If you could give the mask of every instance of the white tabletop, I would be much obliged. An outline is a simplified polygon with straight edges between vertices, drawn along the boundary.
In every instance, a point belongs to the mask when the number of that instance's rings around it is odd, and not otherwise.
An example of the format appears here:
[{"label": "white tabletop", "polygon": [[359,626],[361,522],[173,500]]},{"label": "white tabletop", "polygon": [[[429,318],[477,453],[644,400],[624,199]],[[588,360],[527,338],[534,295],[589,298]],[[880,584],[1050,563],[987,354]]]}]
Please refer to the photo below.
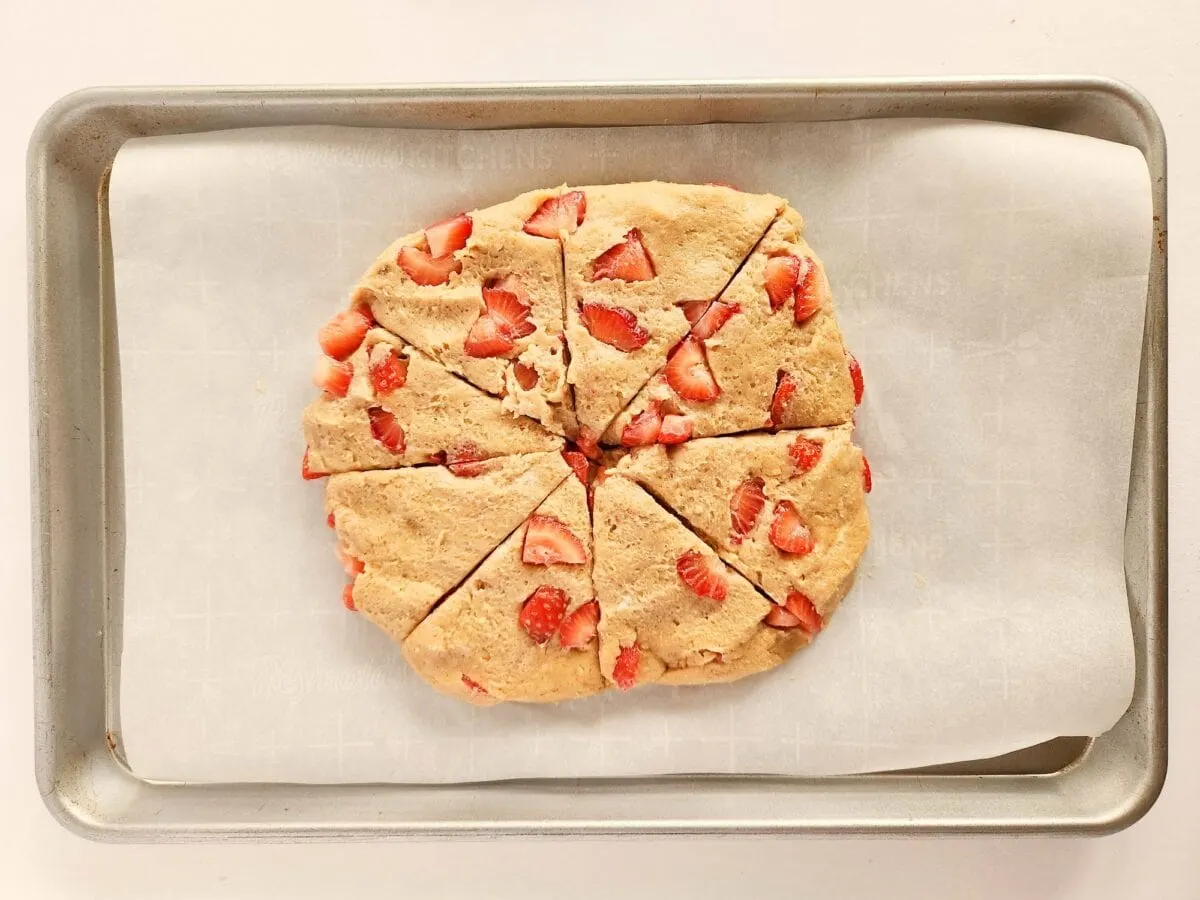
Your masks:
[{"label": "white tabletop", "polygon": [[[1200,681],[1198,589],[1200,585],[1200,484],[1187,449],[1200,443],[1200,413],[1188,390],[1200,379],[1200,360],[1188,341],[1200,328],[1200,267],[1192,251],[1200,239],[1199,5],[1193,0],[989,0],[910,0],[799,4],[795,0],[642,2],[342,0],[338,2],[227,0],[175,4],[140,0],[0,0],[0,95],[6,115],[0,136],[0,420],[10,424],[0,432],[0,579],[7,627],[0,629],[0,698],[6,727],[0,729],[0,895],[35,898],[288,897],[561,897],[726,896],[917,897],[1194,898],[1200,895],[1200,859],[1191,836],[1200,799],[1200,719],[1190,701]],[[24,152],[35,119],[58,95],[94,84],[320,83],[983,74],[1087,73],[1117,76],[1145,92],[1165,122],[1170,147],[1171,309],[1171,605],[1172,765],[1165,792],[1143,822],[1108,839],[507,841],[378,845],[117,847],[88,844],[62,830],[42,808],[32,775],[29,567]]]}]

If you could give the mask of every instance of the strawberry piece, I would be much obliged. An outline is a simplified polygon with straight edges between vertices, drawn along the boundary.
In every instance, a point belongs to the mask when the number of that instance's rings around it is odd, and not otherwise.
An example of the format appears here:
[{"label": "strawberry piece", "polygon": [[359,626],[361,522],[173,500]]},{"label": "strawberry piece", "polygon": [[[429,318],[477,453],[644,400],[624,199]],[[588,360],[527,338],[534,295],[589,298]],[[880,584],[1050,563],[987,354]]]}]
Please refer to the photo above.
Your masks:
[{"label": "strawberry piece", "polygon": [[865,454],[863,454],[863,462],[862,477],[864,492],[869,493],[871,492],[873,483],[871,471],[869,463]]},{"label": "strawberry piece", "polygon": [[727,580],[724,567],[715,557],[707,556],[695,550],[689,550],[679,557],[676,564],[677,573],[681,581],[697,595],[717,601],[723,601],[727,595]]},{"label": "strawberry piece", "polygon": [[462,682],[472,693],[483,696],[488,695],[488,691],[481,685],[470,678],[465,673],[461,677]]},{"label": "strawberry piece", "polygon": [[820,298],[818,293],[817,274],[817,268],[812,259],[805,257],[802,261],[800,276],[794,292],[794,320],[796,324],[801,324],[814,315],[820,308]]},{"label": "strawberry piece", "polygon": [[584,219],[586,212],[586,198],[584,192],[573,191],[545,200],[524,224],[523,229],[526,233],[536,236],[556,239],[564,232],[568,234],[575,232]]},{"label": "strawberry piece", "polygon": [[[522,298],[525,293],[514,276],[508,276],[501,282],[490,282],[482,288],[482,295],[488,314],[499,323],[512,338],[521,338],[533,333],[536,325],[528,321],[530,307]],[[501,287],[502,283],[510,286]]]},{"label": "strawberry piece", "polygon": [[683,313],[689,324],[693,326],[697,323],[712,303],[707,300],[686,300],[679,301],[675,304]]},{"label": "strawberry piece", "polygon": [[335,522],[334,514],[331,512],[327,514],[326,521],[327,526],[331,529],[336,527]]},{"label": "strawberry piece", "polygon": [[712,402],[722,393],[709,368],[703,343],[691,337],[686,337],[669,355],[665,370],[667,383],[681,399],[697,402]]},{"label": "strawberry piece", "polygon": [[473,229],[472,219],[463,212],[425,229],[425,235],[430,255],[435,258],[444,257],[465,247],[467,241]]},{"label": "strawberry piece", "polygon": [[581,452],[591,460],[598,461],[602,460],[602,452],[599,443],[599,437],[592,429],[587,426],[581,426],[575,442]]},{"label": "strawberry piece", "polygon": [[373,322],[368,309],[360,306],[341,312],[332,317],[318,332],[318,341],[323,352],[328,356],[337,360],[344,360],[357,350]]},{"label": "strawberry piece", "polygon": [[793,255],[781,255],[769,258],[764,269],[764,282],[772,312],[777,311],[787,303],[795,294],[801,275],[801,260]]},{"label": "strawberry piece", "polygon": [[714,301],[693,325],[689,337],[702,341],[711,338],[735,314],[741,312],[739,304],[720,301]]},{"label": "strawberry piece", "polygon": [[485,312],[473,324],[464,342],[464,350],[469,357],[485,358],[502,356],[512,351],[515,345],[510,333],[504,324]]},{"label": "strawberry piece", "polygon": [[541,585],[524,601],[519,614],[519,624],[535,643],[542,644],[549,640],[558,630],[563,622],[569,599],[565,591],[548,585]]},{"label": "strawberry piece", "polygon": [[788,454],[793,463],[796,474],[804,474],[811,470],[820,460],[823,448],[822,442],[811,440],[800,434],[788,449]]},{"label": "strawberry piece", "polygon": [[566,617],[559,630],[559,643],[565,649],[583,649],[595,638],[600,617],[600,609],[597,601],[593,600],[583,604]]},{"label": "strawberry piece", "polygon": [[367,412],[373,437],[394,454],[401,455],[405,452],[406,444],[404,432],[398,421],[392,413],[380,407],[370,407]]},{"label": "strawberry piece", "polygon": [[660,411],[660,404],[655,400],[647,409],[635,416],[623,430],[619,442],[626,447],[646,446],[654,444],[658,441],[661,432],[662,418]]},{"label": "strawberry piece", "polygon": [[472,442],[468,441],[451,449],[445,456],[445,464],[451,473],[458,477],[475,477],[484,473],[487,469],[485,456],[478,446]]},{"label": "strawberry piece", "polygon": [[619,652],[615,661],[613,671],[613,680],[620,690],[628,690],[634,686],[640,661],[640,648],[636,641],[633,645],[620,648]]},{"label": "strawberry piece", "polygon": [[553,517],[535,514],[529,518],[522,553],[523,562],[533,565],[549,565],[559,563],[570,565],[583,565],[587,559],[586,551],[582,543],[564,523]]},{"label": "strawberry piece", "polygon": [[339,543],[335,548],[335,552],[347,575],[352,579],[365,570],[365,563],[352,555]]},{"label": "strawberry piece", "polygon": [[313,385],[336,397],[344,397],[348,390],[353,374],[353,369],[350,363],[336,361],[326,357],[321,357],[316,364],[312,376]]},{"label": "strawberry piece", "polygon": [[397,263],[416,285],[428,286],[443,284],[447,282],[452,274],[461,273],[462,263],[452,256],[447,256],[436,259],[426,252],[414,247],[402,247],[397,256]]},{"label": "strawberry piece", "polygon": [[801,518],[792,501],[783,500],[776,504],[774,514],[769,533],[769,539],[776,548],[783,552],[796,555],[806,555],[814,549],[815,543],[810,530]]},{"label": "strawberry piece", "polygon": [[693,431],[692,422],[686,416],[670,414],[663,416],[657,442],[666,445],[674,445],[682,443],[691,438]]},{"label": "strawberry piece", "polygon": [[345,608],[352,612],[357,611],[353,596],[353,582],[346,584],[343,589],[342,597],[342,601]]},{"label": "strawberry piece", "polygon": [[584,326],[594,338],[623,352],[630,352],[641,348],[649,341],[650,333],[638,323],[636,315],[623,307],[609,306],[593,303],[582,303],[580,310],[580,317]]},{"label": "strawberry piece", "polygon": [[588,460],[584,453],[577,450],[563,450],[562,455],[564,459],[569,465],[580,482],[586,486],[588,484],[589,470],[590,468]]},{"label": "strawberry piece", "polygon": [[710,186],[727,188],[734,191],[741,192],[741,189],[731,183],[720,181],[709,181],[704,183],[705,185]]},{"label": "strawberry piece", "polygon": [[800,619],[785,607],[778,605],[772,605],[772,607],[764,618],[764,623],[772,627],[784,629],[797,627],[800,623]]},{"label": "strawberry piece", "polygon": [[798,386],[796,380],[790,373],[780,370],[777,376],[777,384],[771,400],[769,420],[766,427],[778,428],[782,422],[785,414],[787,405],[795,394]]},{"label": "strawberry piece", "polygon": [[765,505],[764,480],[758,477],[747,477],[735,490],[729,502],[731,521],[731,543],[738,544],[754,529],[760,514]]},{"label": "strawberry piece", "polygon": [[409,362],[407,358],[400,357],[393,346],[383,343],[377,343],[371,349],[369,356],[369,376],[374,392],[379,396],[385,396],[401,388],[406,384]]},{"label": "strawberry piece", "polygon": [[816,609],[811,599],[801,592],[796,590],[790,590],[787,595],[785,607],[796,618],[801,629],[811,635],[817,634],[823,627],[823,619]]},{"label": "strawberry piece", "polygon": [[309,468],[309,452],[307,447],[302,457],[301,472],[303,480],[315,480],[326,477],[330,474],[326,472],[316,472]]},{"label": "strawberry piece", "polygon": [[853,386],[855,405],[861,405],[865,388],[861,367],[856,358],[852,354],[847,353],[849,371]]},{"label": "strawberry piece", "polygon": [[639,229],[633,228],[625,234],[623,242],[608,249],[593,261],[590,281],[594,282],[605,278],[630,282],[652,280],[656,274],[653,263],[642,241],[642,235]]},{"label": "strawberry piece", "polygon": [[513,370],[514,376],[519,386],[524,390],[528,391],[533,389],[538,383],[540,376],[536,369],[524,363],[518,362],[513,363]]}]

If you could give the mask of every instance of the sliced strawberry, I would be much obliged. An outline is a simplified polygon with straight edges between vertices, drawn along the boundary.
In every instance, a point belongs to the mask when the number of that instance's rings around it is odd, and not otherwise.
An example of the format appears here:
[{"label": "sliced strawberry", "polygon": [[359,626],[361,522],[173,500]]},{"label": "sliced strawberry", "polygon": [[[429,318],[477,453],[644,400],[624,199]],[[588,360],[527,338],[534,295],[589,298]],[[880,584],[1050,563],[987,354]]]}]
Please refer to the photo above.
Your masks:
[{"label": "sliced strawberry", "polygon": [[783,420],[787,405],[795,394],[798,386],[796,380],[790,373],[780,370],[777,375],[777,383],[772,398],[770,408],[770,416],[766,426],[774,428],[779,427]]},{"label": "sliced strawberry", "polygon": [[461,273],[462,263],[452,256],[447,256],[436,259],[426,252],[413,247],[402,247],[397,256],[397,263],[416,285],[428,286],[443,284],[447,282],[452,274]]},{"label": "sliced strawberry", "polygon": [[343,589],[342,597],[342,601],[345,608],[350,611],[356,611],[356,606],[353,597],[353,582],[346,584]]},{"label": "sliced strawberry", "polygon": [[816,635],[823,627],[823,620],[812,601],[802,592],[795,590],[790,590],[787,595],[786,607],[789,612],[797,618],[799,626],[810,635]]},{"label": "sliced strawberry", "polygon": [[731,543],[738,544],[753,530],[765,504],[764,479],[757,477],[747,477],[735,490],[729,502],[731,521]]},{"label": "sliced strawberry", "polygon": [[301,475],[304,480],[317,480],[321,478],[327,477],[329,473],[325,472],[316,472],[310,469],[309,462],[309,451],[306,449],[302,458]]},{"label": "sliced strawberry", "polygon": [[519,362],[514,362],[513,367],[514,377],[521,388],[527,391],[531,390],[538,384],[539,378],[539,374],[536,369],[529,365]]},{"label": "sliced strawberry", "polygon": [[777,311],[787,303],[794,295],[801,276],[801,260],[793,255],[781,255],[769,258],[764,269],[764,281],[772,312]]},{"label": "sliced strawberry", "polygon": [[408,359],[400,356],[394,347],[384,343],[377,343],[371,349],[369,356],[369,375],[373,389],[377,396],[385,396],[403,387],[406,383],[409,363]]},{"label": "sliced strawberry", "polygon": [[589,470],[590,468],[588,460],[583,452],[576,450],[563,450],[562,455],[580,482],[586,486],[588,484]]},{"label": "sliced strawberry", "polygon": [[823,446],[822,442],[811,440],[800,434],[788,449],[788,454],[793,463],[796,474],[804,474],[811,470],[819,461],[821,457]]},{"label": "sliced strawberry", "polygon": [[350,363],[336,361],[326,357],[321,357],[316,364],[312,376],[313,385],[336,397],[344,397],[348,390],[353,374],[353,369]]},{"label": "sliced strawberry", "polygon": [[613,680],[620,690],[628,690],[634,686],[640,661],[640,648],[636,641],[633,645],[620,648],[619,652],[615,661],[613,671]]},{"label": "sliced strawberry", "polygon": [[696,402],[710,402],[718,397],[721,391],[708,365],[704,345],[689,335],[670,353],[665,369],[666,380],[675,393],[683,399]]},{"label": "sliced strawberry", "polygon": [[586,213],[586,198],[584,192],[574,191],[545,200],[524,224],[523,229],[528,234],[548,238],[557,238],[563,233],[574,233],[583,221]]},{"label": "sliced strawberry", "polygon": [[335,552],[347,575],[352,579],[365,570],[365,563],[361,560],[351,555],[345,548],[338,544],[335,548]]},{"label": "sliced strawberry", "polygon": [[695,550],[690,550],[678,557],[676,565],[677,573],[681,581],[697,595],[717,601],[723,601],[727,595],[727,580],[724,566],[714,557],[705,555]]},{"label": "sliced strawberry", "polygon": [[515,345],[510,333],[504,324],[485,312],[473,324],[464,342],[464,350],[468,356],[476,358],[485,358],[503,356],[511,352]]},{"label": "sliced strawberry", "polygon": [[675,305],[682,311],[690,325],[694,326],[700,319],[712,303],[707,300],[684,300],[678,301]]},{"label": "sliced strawberry", "polygon": [[559,630],[559,643],[565,649],[583,649],[595,638],[600,617],[600,610],[597,601],[593,600],[580,606],[566,617]]},{"label": "sliced strawberry", "polygon": [[318,341],[323,352],[333,359],[344,360],[356,351],[373,323],[368,307],[357,306],[334,315],[318,332]]},{"label": "sliced strawberry", "polygon": [[689,336],[701,341],[711,338],[733,315],[740,312],[741,308],[738,304],[719,301],[714,301],[698,320],[694,323]]},{"label": "sliced strawberry", "polygon": [[648,446],[654,444],[658,441],[661,432],[662,418],[658,401],[653,401],[647,409],[633,417],[629,424],[623,430],[619,442],[625,447]]},{"label": "sliced strawberry", "polygon": [[575,442],[581,452],[591,460],[598,461],[602,459],[602,452],[599,443],[599,437],[589,426],[581,426]]},{"label": "sliced strawberry", "polygon": [[549,585],[541,585],[524,601],[519,614],[519,623],[525,632],[538,644],[542,644],[549,640],[558,630],[564,619],[565,612],[569,604],[569,598],[565,591]]},{"label": "sliced strawberry", "polygon": [[522,553],[523,562],[533,565],[549,565],[559,563],[570,565],[583,565],[587,559],[586,551],[581,541],[564,523],[553,517],[535,514],[529,518]]},{"label": "sliced strawberry", "polygon": [[462,682],[472,693],[483,696],[488,695],[488,691],[481,685],[470,678],[465,673],[461,677]]},{"label": "sliced strawberry", "polygon": [[633,228],[625,234],[623,241],[605,251],[592,262],[591,282],[606,279],[622,280],[628,282],[652,280],[656,274],[652,260],[643,243],[642,235],[639,229]]},{"label": "sliced strawberry", "polygon": [[475,477],[484,473],[487,469],[486,458],[478,446],[472,442],[468,441],[451,449],[445,456],[445,464],[452,474],[458,477]]},{"label": "sliced strawberry", "polygon": [[630,352],[641,348],[649,341],[650,333],[638,323],[636,315],[627,309],[617,306],[609,306],[593,303],[582,303],[580,310],[580,317],[584,326],[594,338],[623,352]]},{"label": "sliced strawberry", "polygon": [[863,462],[862,477],[864,492],[869,493],[871,492],[873,484],[871,471],[869,463],[865,454],[863,456]]},{"label": "sliced strawberry", "polygon": [[693,426],[691,420],[681,415],[668,414],[663,416],[657,442],[666,445],[674,445],[682,443],[691,438],[693,431]]},{"label": "sliced strawberry", "polygon": [[334,514],[331,512],[327,514],[326,523],[329,528],[335,528],[335,519]]},{"label": "sliced strawberry", "polygon": [[741,189],[731,183],[720,181],[709,181],[704,184],[708,186],[723,187],[734,191],[741,192]]},{"label": "sliced strawberry", "polygon": [[425,229],[425,235],[429,248],[430,255],[435,258],[444,257],[465,247],[467,240],[472,232],[473,226],[472,218],[462,213],[438,223]]},{"label": "sliced strawberry", "polygon": [[764,618],[764,623],[772,627],[784,629],[797,627],[801,624],[800,619],[785,607],[773,604],[770,610]]},{"label": "sliced strawberry", "polygon": [[370,407],[367,411],[372,434],[385,448],[398,455],[402,455],[406,448],[406,441],[402,427],[392,413],[379,407]]},{"label": "sliced strawberry", "polygon": [[801,324],[814,315],[820,309],[820,298],[818,292],[817,268],[813,260],[807,257],[802,260],[800,276],[794,292],[794,320],[797,324]]},{"label": "sliced strawberry", "polygon": [[769,533],[769,539],[774,546],[783,552],[796,555],[806,555],[814,549],[815,543],[810,530],[801,518],[792,501],[783,500],[776,504],[774,514]]},{"label": "sliced strawberry", "polygon": [[[500,282],[490,282],[482,288],[482,296],[489,315],[501,325],[512,338],[521,338],[533,333],[536,326],[528,320],[530,306],[522,299],[524,292],[500,286]],[[520,285],[513,276],[509,276],[503,281],[516,287]]]},{"label": "sliced strawberry", "polygon": [[855,403],[856,406],[861,404],[865,388],[862,370],[860,365],[853,354],[847,353],[849,371],[853,386]]}]

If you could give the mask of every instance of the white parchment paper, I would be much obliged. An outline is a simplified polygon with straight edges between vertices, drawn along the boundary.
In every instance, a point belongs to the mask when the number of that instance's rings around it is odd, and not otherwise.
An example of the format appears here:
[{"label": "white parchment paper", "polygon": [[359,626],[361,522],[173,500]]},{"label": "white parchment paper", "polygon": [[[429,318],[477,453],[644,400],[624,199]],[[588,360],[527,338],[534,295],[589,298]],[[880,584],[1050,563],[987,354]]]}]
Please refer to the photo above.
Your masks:
[{"label": "white parchment paper", "polygon": [[[134,140],[118,154],[111,187],[126,486],[125,618],[120,670],[121,737],[135,773],[160,779],[432,782],[524,777],[710,772],[827,774],[919,765],[998,754],[1062,734],[1099,734],[1114,723],[1130,701],[1134,667],[1122,569],[1122,542],[1151,218],[1147,171],[1136,150],[1083,137],[983,123],[889,122],[490,132],[271,129]],[[653,179],[731,182],[788,196],[809,220],[808,238],[827,263],[847,342],[862,362],[868,384],[858,432],[874,468],[873,539],[854,591],[815,646],[775,672],[723,687],[648,689],[556,706],[470,709],[421,685],[383,634],[340,606],[343,577],[322,512],[322,486],[299,479],[299,414],[310,398],[316,331],[377,252],[396,236],[457,211],[500,201],[534,186]]]}]

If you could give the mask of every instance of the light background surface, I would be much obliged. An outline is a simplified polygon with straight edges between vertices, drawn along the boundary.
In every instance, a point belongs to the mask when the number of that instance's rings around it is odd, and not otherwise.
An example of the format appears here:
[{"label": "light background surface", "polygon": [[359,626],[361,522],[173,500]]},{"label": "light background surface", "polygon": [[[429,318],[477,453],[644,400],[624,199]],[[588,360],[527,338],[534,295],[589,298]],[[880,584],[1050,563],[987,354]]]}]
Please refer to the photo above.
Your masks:
[{"label": "light background surface", "polygon": [[[1200,8],[1190,0],[1163,0],[1133,5],[1108,0],[870,3],[799,6],[791,2],[592,4],[559,2],[423,4],[365,2],[273,4],[251,0],[213,0],[204,4],[3,0],[0,6],[0,79],[6,117],[0,128],[0,286],[4,302],[0,342],[0,413],[6,425],[0,444],[0,574],[6,625],[0,638],[0,694],[6,725],[0,732],[0,795],[6,802],[0,829],[0,887],[6,895],[35,898],[126,897],[399,897],[677,896],[909,897],[1195,898],[1200,895],[1200,859],[1194,851],[1194,812],[1200,800],[1200,730],[1193,700],[1200,678],[1200,658],[1193,651],[1198,627],[1200,487],[1185,449],[1197,445],[1200,420],[1190,389],[1200,375],[1200,359],[1187,348],[1199,322],[1200,265],[1186,253],[1200,238],[1200,144],[1195,87],[1200,71]],[[90,84],[381,82],[987,74],[1098,73],[1124,78],[1147,94],[1165,123],[1171,154],[1171,440],[1172,766],[1163,798],[1143,821],[1121,835],[1099,840],[766,840],[506,841],[343,846],[111,847],[88,844],[67,834],[42,810],[32,775],[29,569],[24,151],[36,117],[59,95]]]}]

